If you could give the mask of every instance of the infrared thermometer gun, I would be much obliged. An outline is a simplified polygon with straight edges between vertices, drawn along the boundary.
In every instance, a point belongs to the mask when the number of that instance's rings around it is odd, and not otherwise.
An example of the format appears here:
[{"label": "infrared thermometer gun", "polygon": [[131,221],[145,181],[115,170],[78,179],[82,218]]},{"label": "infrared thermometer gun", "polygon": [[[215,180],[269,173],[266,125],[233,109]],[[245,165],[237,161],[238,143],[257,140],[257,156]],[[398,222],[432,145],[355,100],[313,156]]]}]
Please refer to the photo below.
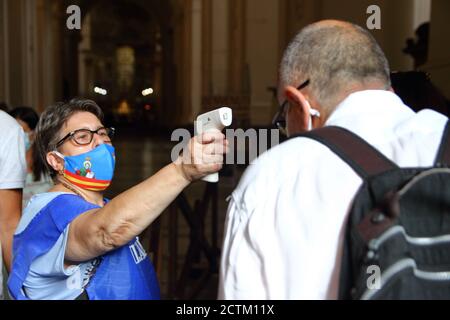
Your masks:
[{"label": "infrared thermometer gun", "polygon": [[[221,108],[199,115],[196,120],[194,128],[195,130],[195,135],[199,135],[205,132],[209,131],[213,129],[217,129],[221,131],[232,123],[232,110],[227,107],[221,107]],[[219,173],[213,173],[202,178],[202,180],[208,182],[213,183],[217,183],[219,179]]]}]

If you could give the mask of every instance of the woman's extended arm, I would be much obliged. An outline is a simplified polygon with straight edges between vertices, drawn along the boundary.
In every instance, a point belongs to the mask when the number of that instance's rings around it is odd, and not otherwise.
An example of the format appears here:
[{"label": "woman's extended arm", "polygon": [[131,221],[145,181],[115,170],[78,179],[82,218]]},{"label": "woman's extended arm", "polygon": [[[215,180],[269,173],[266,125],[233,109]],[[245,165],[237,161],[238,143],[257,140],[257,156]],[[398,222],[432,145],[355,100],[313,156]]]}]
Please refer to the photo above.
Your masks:
[{"label": "woman's extended arm", "polygon": [[199,141],[195,138],[191,139],[189,148],[185,154],[176,161],[163,168],[154,175],[141,183],[122,193],[110,201],[105,207],[89,211],[76,218],[71,224],[69,230],[69,236],[65,255],[66,261],[77,262],[89,260],[125,244],[145,230],[190,182],[198,179],[210,173],[218,171],[222,166],[223,156],[227,143],[222,133],[215,132],[203,135],[203,141]]}]

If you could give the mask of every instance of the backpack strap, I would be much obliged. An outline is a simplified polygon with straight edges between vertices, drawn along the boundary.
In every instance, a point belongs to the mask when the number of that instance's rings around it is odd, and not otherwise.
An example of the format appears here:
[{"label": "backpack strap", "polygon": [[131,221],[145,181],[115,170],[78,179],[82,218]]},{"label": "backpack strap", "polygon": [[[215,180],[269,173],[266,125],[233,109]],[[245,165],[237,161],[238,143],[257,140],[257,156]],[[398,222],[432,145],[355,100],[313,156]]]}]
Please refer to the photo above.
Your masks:
[{"label": "backpack strap", "polygon": [[445,127],[442,138],[438,153],[435,162],[435,166],[450,166],[450,121],[447,121],[446,127]]},{"label": "backpack strap", "polygon": [[327,126],[304,133],[293,136],[292,138],[301,137],[311,138],[327,146],[345,162],[363,179],[367,178],[369,176],[378,174],[390,170],[398,168],[398,166],[373,147],[360,137],[348,130],[341,127],[333,126]]}]

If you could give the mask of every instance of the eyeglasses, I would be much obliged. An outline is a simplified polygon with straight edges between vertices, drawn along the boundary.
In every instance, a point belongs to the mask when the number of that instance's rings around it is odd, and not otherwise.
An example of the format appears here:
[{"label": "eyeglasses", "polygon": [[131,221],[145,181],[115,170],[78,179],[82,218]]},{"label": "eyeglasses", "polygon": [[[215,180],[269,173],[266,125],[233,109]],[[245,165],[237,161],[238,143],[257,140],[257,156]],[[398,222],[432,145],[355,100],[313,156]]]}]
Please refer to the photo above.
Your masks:
[{"label": "eyeglasses", "polygon": [[[288,100],[286,100],[280,105],[279,110],[275,115],[272,121],[272,124],[276,126],[282,133],[286,134],[286,121],[285,117],[286,113],[286,109],[288,105]],[[297,88],[297,90],[300,90],[304,88],[309,85],[310,81],[308,78],[307,80],[300,84]]]},{"label": "eyeglasses", "polygon": [[105,142],[110,142],[113,137],[115,132],[115,128],[110,127],[110,128],[101,127],[96,130],[80,129],[73,131],[69,133],[64,137],[56,144],[56,148],[57,148],[69,139],[72,139],[76,144],[81,145],[87,145],[91,143],[93,139],[94,134],[97,134],[104,139],[106,139]]}]

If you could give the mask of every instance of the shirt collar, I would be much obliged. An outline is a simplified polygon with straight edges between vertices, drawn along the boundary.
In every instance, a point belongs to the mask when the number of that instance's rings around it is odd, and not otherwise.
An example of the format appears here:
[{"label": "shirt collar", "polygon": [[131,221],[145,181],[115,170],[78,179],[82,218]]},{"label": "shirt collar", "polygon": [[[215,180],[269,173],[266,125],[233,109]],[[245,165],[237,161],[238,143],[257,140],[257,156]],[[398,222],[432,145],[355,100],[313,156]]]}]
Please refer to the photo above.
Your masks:
[{"label": "shirt collar", "polygon": [[395,93],[385,90],[366,90],[356,92],[351,94],[338,105],[335,110],[326,121],[325,126],[340,126],[348,129],[352,129],[356,127],[364,127],[368,125],[373,127],[374,123],[381,127],[388,126],[397,122],[400,117],[409,117],[414,115],[414,111],[407,107]]}]

